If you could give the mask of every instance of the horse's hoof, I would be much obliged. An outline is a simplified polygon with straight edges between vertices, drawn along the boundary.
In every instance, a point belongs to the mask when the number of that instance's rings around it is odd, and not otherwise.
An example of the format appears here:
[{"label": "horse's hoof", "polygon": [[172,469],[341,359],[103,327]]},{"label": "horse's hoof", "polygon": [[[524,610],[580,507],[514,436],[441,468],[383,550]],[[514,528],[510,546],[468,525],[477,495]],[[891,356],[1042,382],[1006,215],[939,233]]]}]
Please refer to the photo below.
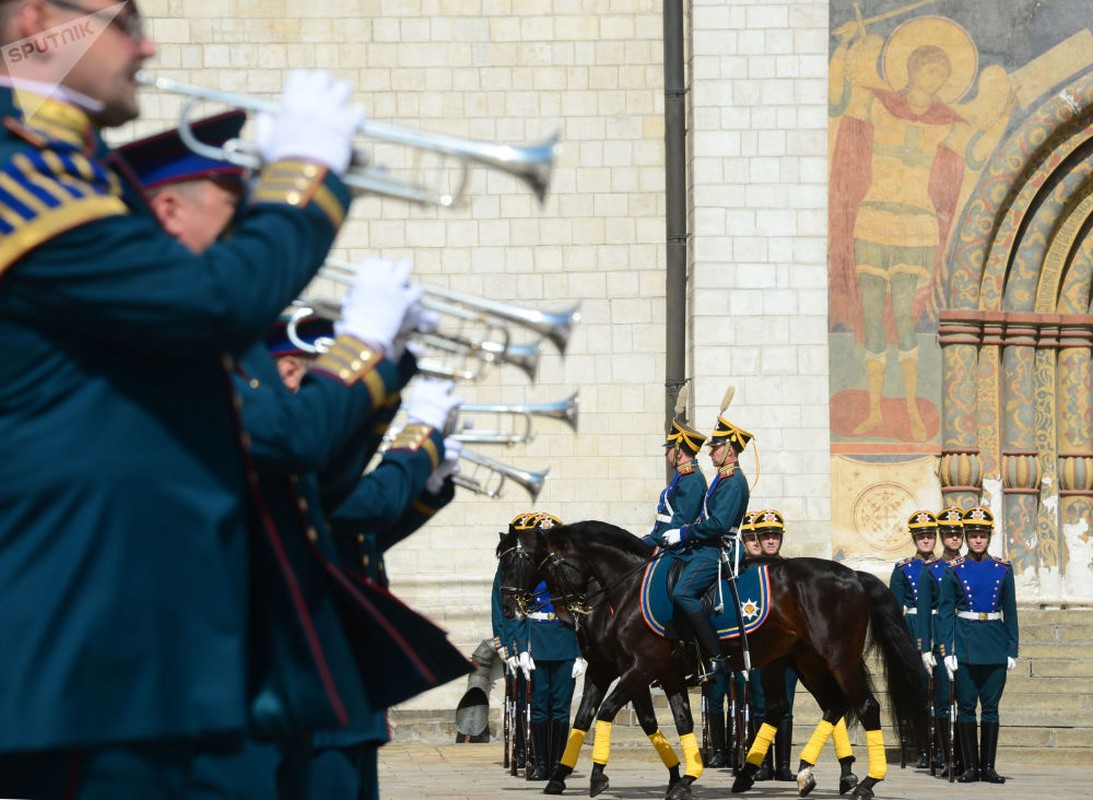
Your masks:
[{"label": "horse's hoof", "polygon": [[609,787],[609,780],[607,776],[601,773],[602,774],[593,774],[590,781],[589,796],[594,797],[601,793]]},{"label": "horse's hoof", "polygon": [[854,800],[873,800],[874,794],[871,789],[863,784],[858,784],[850,798]]},{"label": "horse's hoof", "polygon": [[[665,800],[689,800],[692,794],[690,786],[693,781],[693,777],[690,780],[682,779],[670,787],[665,797]],[[692,776],[685,776],[689,778]]]},{"label": "horse's hoof", "polygon": [[756,766],[747,762],[736,777],[731,788],[731,793],[742,793],[751,789],[755,781],[755,776],[758,770]]},{"label": "horse's hoof", "polygon": [[844,795],[852,789],[856,787],[858,783],[858,779],[856,775],[849,773],[840,777],[839,790],[839,795]]},{"label": "horse's hoof", "polygon": [[796,780],[797,782],[799,797],[804,798],[816,787],[816,781],[811,767],[807,767],[798,773]]}]

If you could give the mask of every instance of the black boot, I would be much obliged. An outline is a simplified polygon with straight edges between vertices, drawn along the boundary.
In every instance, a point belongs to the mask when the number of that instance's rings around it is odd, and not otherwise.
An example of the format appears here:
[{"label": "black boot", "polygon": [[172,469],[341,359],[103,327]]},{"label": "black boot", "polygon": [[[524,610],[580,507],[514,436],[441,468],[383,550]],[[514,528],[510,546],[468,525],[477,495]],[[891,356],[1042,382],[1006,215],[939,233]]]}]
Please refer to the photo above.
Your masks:
[{"label": "black boot", "polygon": [[555,720],[550,723],[551,727],[551,734],[550,738],[551,746],[550,766],[549,771],[552,776],[555,773],[560,765],[560,760],[564,753],[568,741],[569,729],[569,725],[567,721],[561,721]]},{"label": "black boot", "polygon": [[549,723],[545,721],[541,722],[532,721],[531,725],[532,747],[532,765],[529,780],[536,781],[546,781],[550,774],[550,763],[549,746],[550,738]]},{"label": "black boot", "polygon": [[783,718],[779,724],[774,742],[775,758],[775,780],[791,782],[796,781],[796,775],[790,770],[793,722],[792,718]]},{"label": "black boot", "polygon": [[1006,779],[998,774],[995,770],[995,760],[998,741],[999,727],[999,722],[982,722],[980,726],[981,743],[980,748],[980,760],[981,766],[980,771],[981,781],[997,784],[1004,783]]},{"label": "black boot", "polygon": [[705,613],[701,612],[688,613],[686,617],[694,632],[696,640],[705,657],[709,659],[708,672],[711,677],[721,674],[730,676],[731,672],[727,657],[722,656],[720,642],[716,630]]},{"label": "black boot", "polygon": [[914,768],[919,769],[929,769],[929,755],[926,749],[920,749],[918,755]]},{"label": "black boot", "polygon": [[515,742],[513,752],[513,766],[514,771],[519,771],[524,769],[526,764],[526,746],[524,728],[518,721],[515,725]]},{"label": "black boot", "polygon": [[957,776],[957,781],[963,783],[975,782],[979,781],[979,770],[977,732],[976,722],[959,722],[957,727],[966,770]]},{"label": "black boot", "polygon": [[710,739],[710,755],[707,767],[714,769],[719,769],[726,766],[725,732],[725,719],[719,711],[709,715],[708,720]]},{"label": "black boot", "polygon": [[948,778],[949,767],[948,758],[950,739],[948,724],[946,719],[938,717],[937,721],[939,742],[940,748],[936,756],[936,762],[939,768],[938,775],[943,778]]}]

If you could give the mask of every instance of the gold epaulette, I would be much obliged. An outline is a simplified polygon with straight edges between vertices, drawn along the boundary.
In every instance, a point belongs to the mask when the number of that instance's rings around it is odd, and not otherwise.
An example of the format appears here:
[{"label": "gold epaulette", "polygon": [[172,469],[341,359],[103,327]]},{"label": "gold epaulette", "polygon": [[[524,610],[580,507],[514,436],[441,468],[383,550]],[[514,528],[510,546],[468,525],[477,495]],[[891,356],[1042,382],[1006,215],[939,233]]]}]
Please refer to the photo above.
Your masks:
[{"label": "gold epaulette", "polygon": [[900,568],[909,564],[914,561],[914,557],[907,557],[897,562],[895,566],[898,568]]},{"label": "gold epaulette", "polygon": [[1001,564],[1005,566],[1010,566],[1011,562],[996,556],[992,556],[993,560],[997,563]]},{"label": "gold epaulette", "polygon": [[693,460],[677,466],[677,472],[681,475],[691,474],[696,470],[696,466]]},{"label": "gold epaulette", "polygon": [[949,562],[948,567],[950,568],[961,565],[965,562],[966,558],[963,556],[961,556],[956,558]]},{"label": "gold epaulette", "polygon": [[311,369],[329,374],[347,386],[362,380],[371,396],[374,406],[381,406],[386,400],[386,388],[381,377],[374,369],[383,358],[377,351],[351,336],[343,334],[337,337],[333,345],[316,360]]},{"label": "gold epaulette", "polygon": [[735,463],[722,466],[718,470],[719,475],[723,478],[731,477],[735,473],[737,466]]},{"label": "gold epaulette", "polygon": [[440,459],[437,449],[430,435],[434,429],[430,426],[419,423],[413,423],[407,425],[400,430],[397,436],[388,449],[388,452],[399,450],[414,452],[424,450],[429,456],[433,470],[438,466]]},{"label": "gold epaulette", "polygon": [[251,197],[251,202],[286,205],[303,208],[313,203],[328,217],[336,230],[341,227],[347,210],[330,189],[323,184],[328,171],[327,167],[313,162],[286,159],[271,163],[263,169]]},{"label": "gold epaulette", "polygon": [[121,198],[121,188],[116,176],[79,152],[66,152],[63,159],[53,149],[38,150],[34,161],[24,153],[15,153],[0,170],[0,191],[8,199],[0,201],[0,273],[35,247],[75,227],[99,219],[127,214],[128,210]]}]

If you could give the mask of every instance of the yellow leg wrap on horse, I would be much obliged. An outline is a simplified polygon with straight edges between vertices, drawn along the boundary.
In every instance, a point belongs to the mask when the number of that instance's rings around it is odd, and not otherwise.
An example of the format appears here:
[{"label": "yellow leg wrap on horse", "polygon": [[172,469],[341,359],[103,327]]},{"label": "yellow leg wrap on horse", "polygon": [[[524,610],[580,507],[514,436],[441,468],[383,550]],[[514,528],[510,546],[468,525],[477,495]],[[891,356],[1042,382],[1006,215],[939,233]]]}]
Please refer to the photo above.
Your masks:
[{"label": "yellow leg wrap on horse", "polygon": [[681,744],[684,754],[684,760],[686,764],[685,774],[697,780],[701,775],[703,771],[703,765],[698,744],[693,732],[681,736]]},{"label": "yellow leg wrap on horse", "polygon": [[660,756],[665,767],[670,769],[679,765],[680,761],[676,753],[659,728],[658,730],[648,736],[654,748]]},{"label": "yellow leg wrap on horse", "polygon": [[883,735],[883,730],[866,730],[866,741],[869,765],[868,776],[878,781],[883,780],[887,773],[887,766]]},{"label": "yellow leg wrap on horse", "polygon": [[835,726],[831,723],[822,719],[815,729],[804,749],[802,751],[800,757],[801,760],[811,765],[815,765],[818,760],[820,752],[828,739],[831,736]]},{"label": "yellow leg wrap on horse", "polygon": [[773,741],[774,737],[777,732],[777,727],[764,722],[760,727],[746,757],[746,762],[756,766],[760,765],[765,757]]},{"label": "yellow leg wrap on horse", "polygon": [[841,759],[852,755],[852,747],[849,738],[845,718],[840,718],[836,725],[832,734],[835,752],[837,758]]},{"label": "yellow leg wrap on horse", "polygon": [[612,723],[608,721],[598,720],[596,724],[595,735],[592,758],[594,763],[604,765],[608,764]]},{"label": "yellow leg wrap on horse", "polygon": [[587,734],[587,731],[573,728],[570,732],[564,752],[560,760],[561,764],[572,769],[576,766],[579,753]]}]

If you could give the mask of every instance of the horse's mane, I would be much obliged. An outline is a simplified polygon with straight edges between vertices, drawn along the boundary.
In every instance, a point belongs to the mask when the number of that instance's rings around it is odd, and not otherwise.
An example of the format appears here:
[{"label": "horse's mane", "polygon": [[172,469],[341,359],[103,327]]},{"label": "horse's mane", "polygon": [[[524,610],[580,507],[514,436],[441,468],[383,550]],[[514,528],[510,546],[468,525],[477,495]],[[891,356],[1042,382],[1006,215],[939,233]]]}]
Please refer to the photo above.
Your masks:
[{"label": "horse's mane", "polygon": [[607,545],[616,550],[644,558],[648,558],[654,550],[637,536],[625,529],[608,522],[596,520],[586,520],[565,525],[551,530],[549,535],[574,540],[601,543]]}]

